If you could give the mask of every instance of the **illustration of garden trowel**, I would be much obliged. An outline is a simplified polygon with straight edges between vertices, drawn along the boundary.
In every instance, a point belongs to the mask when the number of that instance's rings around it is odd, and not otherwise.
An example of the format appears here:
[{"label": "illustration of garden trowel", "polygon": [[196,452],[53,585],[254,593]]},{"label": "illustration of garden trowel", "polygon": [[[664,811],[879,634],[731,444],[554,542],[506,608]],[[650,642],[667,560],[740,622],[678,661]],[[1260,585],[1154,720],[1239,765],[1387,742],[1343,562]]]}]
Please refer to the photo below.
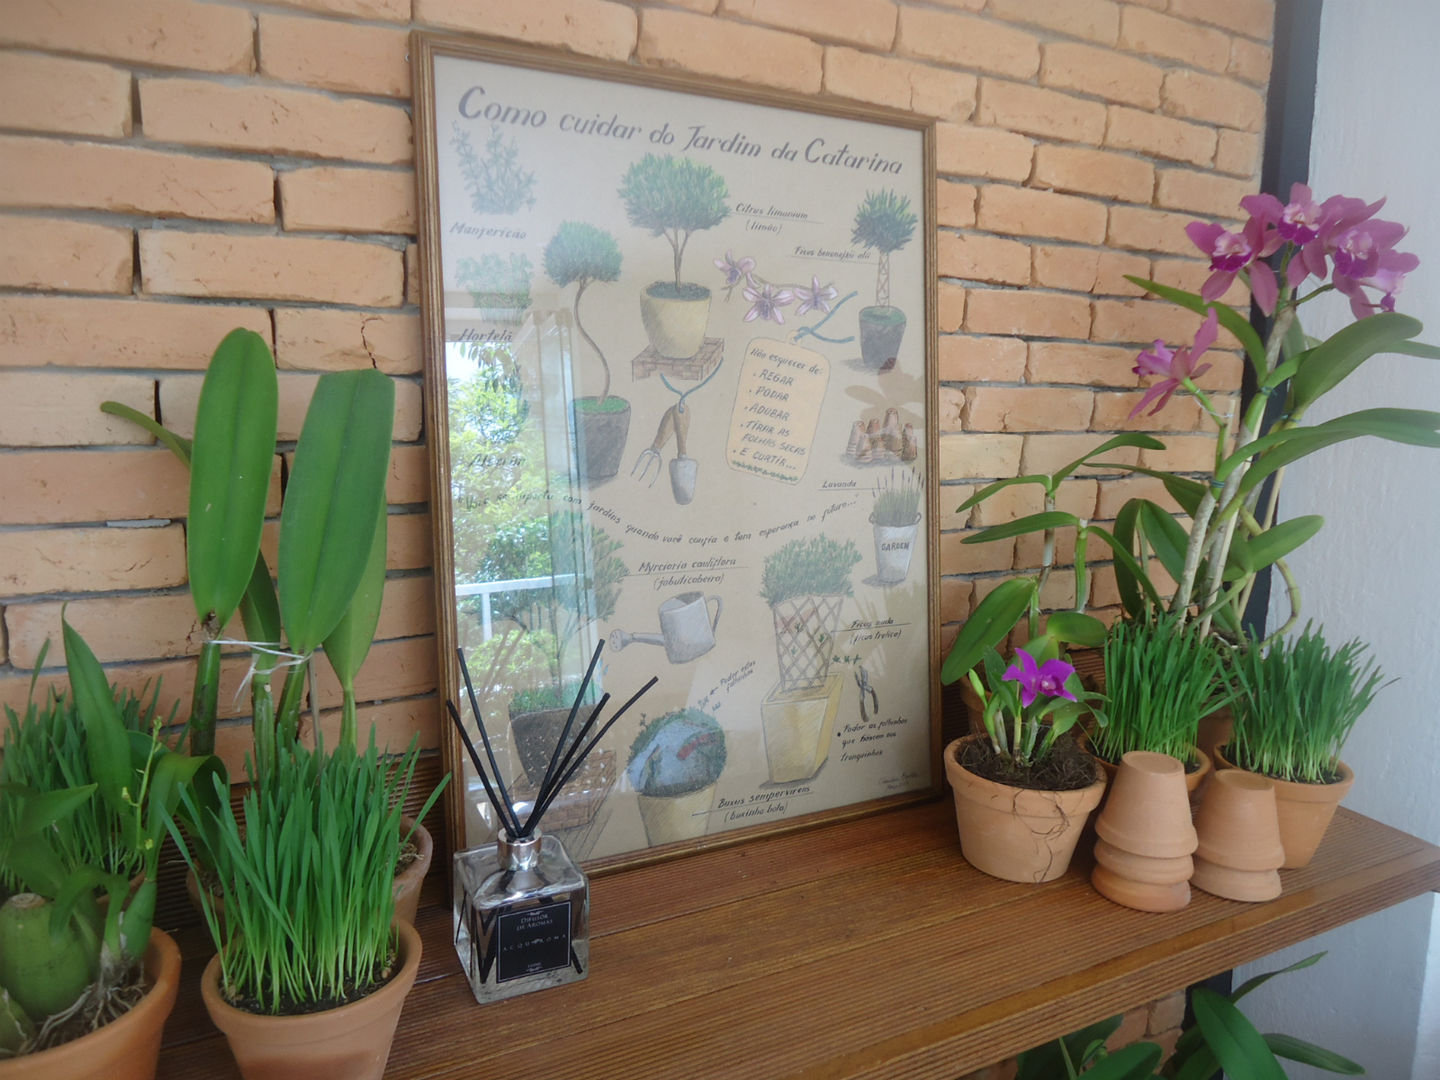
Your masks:
[{"label": "illustration of garden trowel", "polygon": [[658,427],[655,439],[650,447],[642,451],[630,474],[644,480],[653,463],[655,470],[649,481],[652,487],[659,474],[662,451],[673,432],[675,438],[677,455],[668,465],[673,497],[679,505],[688,505],[694,496],[698,474],[698,462],[686,454],[690,412],[683,400],[666,410]]},{"label": "illustration of garden trowel", "polygon": [[[679,594],[664,601],[659,607],[660,633],[627,633],[618,629],[610,631],[608,643],[611,650],[618,651],[633,643],[664,646],[670,664],[690,662],[709,652],[715,645],[714,633],[721,613],[722,602],[719,596],[707,597],[698,590]],[[708,606],[714,601],[713,617]]]}]

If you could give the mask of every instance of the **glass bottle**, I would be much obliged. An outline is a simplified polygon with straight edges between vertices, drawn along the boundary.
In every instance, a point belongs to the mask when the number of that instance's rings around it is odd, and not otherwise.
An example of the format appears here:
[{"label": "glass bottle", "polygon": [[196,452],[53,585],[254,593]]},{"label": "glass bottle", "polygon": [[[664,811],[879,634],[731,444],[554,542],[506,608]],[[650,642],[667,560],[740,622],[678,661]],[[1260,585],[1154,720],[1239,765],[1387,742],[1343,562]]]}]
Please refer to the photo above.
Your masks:
[{"label": "glass bottle", "polygon": [[517,841],[501,830],[495,843],[456,853],[453,878],[455,946],[477,1002],[481,1004],[584,979],[588,972],[588,880],[557,838],[536,831],[531,837]]}]

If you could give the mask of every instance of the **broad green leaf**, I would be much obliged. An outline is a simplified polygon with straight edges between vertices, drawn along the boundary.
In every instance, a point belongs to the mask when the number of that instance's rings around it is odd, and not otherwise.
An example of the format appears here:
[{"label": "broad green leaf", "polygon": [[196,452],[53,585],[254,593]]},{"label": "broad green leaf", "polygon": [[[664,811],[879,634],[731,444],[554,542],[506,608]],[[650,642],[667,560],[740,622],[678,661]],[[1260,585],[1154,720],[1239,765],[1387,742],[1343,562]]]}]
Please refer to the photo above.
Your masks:
[{"label": "broad green leaf", "polygon": [[1265,349],[1262,340],[1246,318],[1226,304],[1207,302],[1199,295],[1131,275],[1126,275],[1127,280],[1161,297],[1203,316],[1211,306],[1217,312],[1219,324],[1235,336],[1245,350],[1253,365],[1255,372],[1263,374],[1265,367]]},{"label": "broad green leaf", "polygon": [[355,677],[371,646],[380,615],[386,573],[387,509],[383,496],[380,501],[378,519],[374,526],[369,557],[363,574],[347,610],[335,628],[324,640],[325,655],[345,691],[353,691]]},{"label": "broad green leaf", "polygon": [[249,583],[260,544],[275,447],[278,390],[274,362],[264,339],[253,331],[238,328],[227,335],[214,352],[202,385],[191,451],[190,499],[186,533],[190,590],[200,620],[219,629],[233,615]]},{"label": "broad green leaf", "polygon": [[1285,1073],[1257,1030],[1229,1000],[1204,987],[1196,987],[1192,994],[1192,1006],[1198,1024],[1208,1045],[1231,1080],[1285,1080]]},{"label": "broad green leaf", "polygon": [[1160,1045],[1148,1042],[1137,1042],[1124,1047],[1111,1054],[1083,1073],[1083,1080],[1149,1080],[1162,1059],[1164,1051]]},{"label": "broad green leaf", "polygon": [[1308,968],[1316,964],[1327,955],[1327,951],[1321,951],[1280,969],[1253,977],[1231,992],[1228,999],[1234,1003],[1276,977]]},{"label": "broad green leaf", "polygon": [[212,756],[191,756],[165,751],[156,759],[151,776],[145,825],[148,838],[157,849],[162,840],[169,818],[177,812],[182,795],[188,788],[197,788],[202,792],[212,785],[211,776],[225,776],[224,766],[219,758]]},{"label": "broad green leaf", "polygon": [[[1202,1043],[1186,1056],[1179,1058],[1179,1067],[1173,1072],[1173,1080],[1209,1080],[1220,1071],[1220,1065],[1213,1051]],[[1191,1029],[1197,1033],[1199,1029]]]},{"label": "broad green leaf", "polygon": [[1246,574],[1254,573],[1283,558],[1315,535],[1323,525],[1325,519],[1318,515],[1303,515],[1280,523],[1252,537],[1235,537],[1232,542],[1231,554],[1240,570]]},{"label": "broad green leaf", "polygon": [[87,760],[102,798],[118,813],[126,812],[125,792],[133,775],[127,733],[112,690],[103,670],[91,649],[65,619],[62,610],[62,631],[71,691],[77,713],[85,727]]},{"label": "broad green leaf", "polygon": [[240,611],[247,639],[251,642],[278,646],[282,636],[282,628],[279,607],[274,585],[264,555],[261,551],[257,556],[249,584],[241,600]]},{"label": "broad green leaf", "polygon": [[1395,353],[1431,359],[1440,359],[1440,348],[1432,345],[1411,340],[1392,346],[1390,351]]},{"label": "broad green leaf", "polygon": [[1256,458],[1238,487],[1238,495],[1243,497],[1279,469],[1320,449],[1353,438],[1369,435],[1405,444],[1440,447],[1440,413],[1418,410],[1390,409],[1369,409],[1346,415],[1313,427],[1292,429],[1305,433],[1302,437],[1292,438],[1266,451]]},{"label": "broad green leaf", "polygon": [[[1056,1080],[1064,1075],[1065,1070],[1060,1047],[1061,1040],[1056,1039],[1022,1053],[1017,1060],[1017,1072],[1015,1080]],[[1121,1025],[1123,1017],[1118,1015],[1096,1023],[1063,1038],[1064,1043],[1077,1067],[1083,1065],[1089,1057],[1085,1050],[1097,1042],[1103,1044]]]},{"label": "broad green leaf", "polygon": [[326,374],[319,380],[302,429],[282,509],[279,548],[279,606],[291,651],[307,656],[327,637],[343,617],[368,562],[376,518],[375,509],[384,492],[394,414],[394,385],[388,377],[373,369]]},{"label": "broad green leaf", "polygon": [[1286,353],[1290,358],[1279,364],[1276,368],[1264,382],[1264,387],[1273,390],[1295,375],[1308,356],[1308,350],[1293,355]]},{"label": "broad green leaf", "polygon": [[100,406],[102,412],[129,420],[142,428],[171,450],[175,455],[188,469],[191,463],[192,440],[180,437],[161,425],[148,415],[140,412],[124,404],[112,401],[105,401]]},{"label": "broad green leaf", "polygon": [[961,543],[968,544],[981,543],[1004,539],[1044,530],[1079,526],[1080,519],[1075,515],[1061,511],[1048,511],[1023,517],[1010,522],[990,527],[966,537]]},{"label": "broad green leaf", "polygon": [[974,493],[957,507],[957,513],[971,508],[988,498],[1000,490],[1007,487],[1020,484],[1038,484],[1049,490],[1049,477],[1037,474],[1009,478],[997,481],[987,485]]},{"label": "broad green leaf", "polygon": [[1311,350],[1291,381],[1286,411],[1296,417],[1300,416],[1318,399],[1341,382],[1361,364],[1375,354],[1392,350],[1396,345],[1416,337],[1424,328],[1415,318],[1392,312],[1382,312],[1347,325]]},{"label": "broad green leaf", "polygon": [[1157,608],[1161,606],[1157,591],[1149,581],[1148,573],[1134,555],[1139,506],[1139,501],[1132,498],[1125,503],[1117,514],[1112,536],[1103,537],[1115,553],[1115,572],[1118,590],[1124,610],[1132,617],[1138,617],[1145,611],[1140,590],[1145,589],[1150,602]]},{"label": "broad green leaf", "polygon": [[1028,608],[1036,588],[1034,579],[1028,578],[1010,578],[987,595],[977,606],[976,610],[964,624],[942,666],[941,682],[954,683],[979,664],[987,649],[993,649],[1007,636]]},{"label": "broad green leaf", "polygon": [[1266,1044],[1275,1055],[1332,1072],[1347,1075],[1365,1075],[1364,1067],[1342,1055],[1289,1035],[1268,1033],[1262,1036]]},{"label": "broad green leaf", "polygon": [[[93,784],[38,793],[26,791],[22,797],[22,808],[16,824],[16,836],[23,837],[47,831],[53,826],[64,820],[89,801],[97,786]],[[7,791],[13,793],[18,789],[7,785]]]},{"label": "broad green leaf", "polygon": [[1156,504],[1148,500],[1139,500],[1139,524],[1152,551],[1170,576],[1177,582],[1181,581],[1189,538],[1183,526],[1169,513]]},{"label": "broad green leaf", "polygon": [[1051,490],[1058,489],[1059,484],[1079,468],[1100,455],[1121,447],[1136,447],[1144,449],[1164,450],[1164,444],[1152,436],[1135,433],[1123,433],[1110,438],[1084,455],[1071,462],[1051,477]]},{"label": "broad green leaf", "polygon": [[1073,611],[1059,611],[1051,614],[1047,620],[1045,634],[1055,639],[1083,647],[1096,648],[1103,647],[1107,634],[1106,624],[1093,616]]}]

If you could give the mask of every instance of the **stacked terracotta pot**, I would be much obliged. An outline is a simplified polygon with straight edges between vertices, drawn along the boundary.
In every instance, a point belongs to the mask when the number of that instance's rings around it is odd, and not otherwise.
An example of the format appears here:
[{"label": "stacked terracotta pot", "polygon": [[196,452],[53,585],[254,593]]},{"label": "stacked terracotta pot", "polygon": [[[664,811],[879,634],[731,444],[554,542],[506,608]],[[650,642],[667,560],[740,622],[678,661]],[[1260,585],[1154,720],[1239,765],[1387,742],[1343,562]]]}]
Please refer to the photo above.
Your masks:
[{"label": "stacked terracotta pot", "polygon": [[1274,784],[1266,777],[1231,769],[1215,773],[1195,821],[1199,840],[1192,883],[1201,890],[1228,899],[1255,902],[1278,898],[1282,889],[1278,871],[1286,857],[1281,843]]},{"label": "stacked terracotta pot", "polygon": [[1192,855],[1199,842],[1192,822],[1183,763],[1167,755],[1144,751],[1131,751],[1123,756],[1105,806],[1098,819],[1092,884],[1100,893],[1118,904],[1144,911],[1165,912],[1183,909],[1190,901],[1190,879],[1194,870]]}]

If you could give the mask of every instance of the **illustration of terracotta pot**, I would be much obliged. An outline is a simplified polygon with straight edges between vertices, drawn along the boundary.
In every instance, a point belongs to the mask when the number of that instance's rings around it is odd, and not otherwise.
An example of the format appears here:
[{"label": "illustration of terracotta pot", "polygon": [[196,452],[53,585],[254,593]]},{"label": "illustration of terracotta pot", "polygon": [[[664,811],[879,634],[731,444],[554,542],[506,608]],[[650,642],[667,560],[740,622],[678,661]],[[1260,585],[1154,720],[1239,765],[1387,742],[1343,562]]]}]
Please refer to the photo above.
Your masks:
[{"label": "illustration of terracotta pot", "polygon": [[681,284],[678,296],[676,286],[670,282],[655,282],[641,294],[641,318],[651,345],[657,354],[668,359],[689,359],[697,354],[704,342],[710,307],[711,294],[709,288],[689,283]]},{"label": "illustration of terracotta pot", "polygon": [[895,364],[906,327],[906,316],[901,309],[891,306],[871,306],[860,309],[859,324],[862,361],[867,368],[888,370]]},{"label": "illustration of terracotta pot", "polygon": [[716,784],[712,783],[703,788],[687,794],[671,796],[659,796],[637,795],[638,804],[648,843],[652,847],[671,842],[694,839],[704,835],[707,829],[709,815],[715,796]]},{"label": "illustration of terracotta pot", "polygon": [[628,402],[612,395],[602,402],[594,397],[576,398],[573,409],[579,475],[582,480],[593,483],[612,479],[618,472],[623,455],[631,417],[631,408]]},{"label": "illustration of terracotta pot", "polygon": [[875,522],[872,514],[877,569],[876,580],[883,585],[902,584],[907,577],[917,535],[920,516],[917,512],[913,523],[906,525],[883,525]]}]

